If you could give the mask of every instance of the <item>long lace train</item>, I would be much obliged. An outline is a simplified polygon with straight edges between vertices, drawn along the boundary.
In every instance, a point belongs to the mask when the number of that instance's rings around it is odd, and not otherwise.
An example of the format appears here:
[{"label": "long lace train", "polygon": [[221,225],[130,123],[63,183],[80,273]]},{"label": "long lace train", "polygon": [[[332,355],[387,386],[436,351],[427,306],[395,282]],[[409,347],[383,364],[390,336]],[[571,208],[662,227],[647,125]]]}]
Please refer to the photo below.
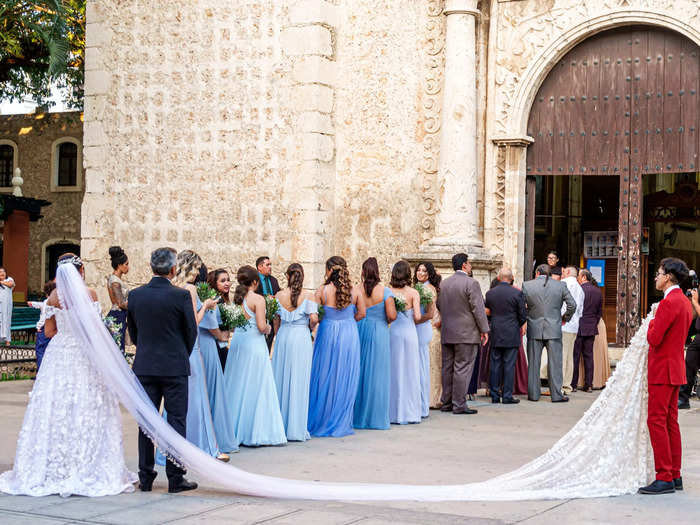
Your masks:
[{"label": "long lace train", "polygon": [[105,383],[117,396],[147,434],[172,458],[183,465],[199,480],[204,480],[222,489],[250,495],[284,498],[354,500],[510,500],[580,498],[610,496],[632,493],[649,480],[653,471],[651,451],[646,424],[647,402],[647,353],[646,332],[651,315],[642,324],[604,390],[575,426],[546,453],[517,470],[483,482],[458,485],[410,485],[331,483],[283,479],[250,473],[215,460],[181,437],[162,419],[127,365],[96,313],[92,310],[86,289],[76,270],[70,265],[62,265],[58,270],[57,281],[74,327],[73,332],[83,338],[85,344],[94,350],[89,355],[95,365],[102,373]]}]

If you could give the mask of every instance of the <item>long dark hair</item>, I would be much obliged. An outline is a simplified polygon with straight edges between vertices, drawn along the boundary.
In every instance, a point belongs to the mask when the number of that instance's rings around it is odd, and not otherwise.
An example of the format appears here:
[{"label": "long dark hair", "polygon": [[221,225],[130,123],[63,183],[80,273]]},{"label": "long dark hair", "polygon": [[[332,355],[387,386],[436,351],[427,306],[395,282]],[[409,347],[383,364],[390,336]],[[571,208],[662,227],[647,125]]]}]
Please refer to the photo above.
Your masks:
[{"label": "long dark hair", "polygon": [[227,304],[231,302],[229,294],[225,294],[218,289],[217,284],[219,276],[223,274],[229,274],[228,270],[221,268],[219,268],[208,273],[207,282],[213,290],[214,290],[222,297],[222,301]]},{"label": "long dark hair", "polygon": [[440,285],[442,277],[436,271],[434,265],[430,262],[419,262],[416,266],[414,270],[413,283],[414,285],[418,283],[417,273],[420,266],[424,266],[428,274],[428,281],[435,289],[438,294],[440,290]]},{"label": "long dark hair", "polygon": [[545,276],[545,281],[543,285],[544,286],[546,286],[551,274],[551,268],[548,263],[544,263],[537,266],[535,272]]},{"label": "long dark hair", "polygon": [[233,299],[233,302],[238,305],[242,305],[243,301],[251,286],[255,282],[259,281],[258,271],[250,265],[246,265],[239,268],[237,272],[236,278],[239,284],[235,288]]},{"label": "long dark hair", "polygon": [[392,269],[390,285],[395,288],[400,288],[411,285],[411,269],[409,263],[403,259],[395,263]]},{"label": "long dark hair", "polygon": [[374,289],[381,281],[379,274],[379,269],[377,261],[375,257],[370,257],[364,261],[362,265],[362,274],[361,274],[364,290],[367,296],[370,297]]},{"label": "long dark hair", "polygon": [[324,284],[333,284],[336,289],[336,308],[341,309],[347,307],[351,302],[351,284],[347,268],[347,264],[344,258],[340,256],[331,256],[326,262],[326,270],[330,272]]},{"label": "long dark hair", "polygon": [[303,289],[304,273],[302,265],[298,263],[292,263],[287,267],[286,274],[288,282],[288,286],[290,289],[290,300],[293,307],[296,308],[298,304],[298,299]]}]

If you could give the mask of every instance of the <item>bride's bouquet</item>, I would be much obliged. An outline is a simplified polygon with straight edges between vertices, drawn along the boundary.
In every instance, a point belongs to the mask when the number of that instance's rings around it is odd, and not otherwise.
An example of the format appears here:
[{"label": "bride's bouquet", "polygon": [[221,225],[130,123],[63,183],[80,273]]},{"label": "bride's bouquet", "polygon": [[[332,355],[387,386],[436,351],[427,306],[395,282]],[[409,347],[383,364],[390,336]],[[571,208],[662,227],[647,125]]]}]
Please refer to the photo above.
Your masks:
[{"label": "bride's bouquet", "polygon": [[420,298],[420,305],[427,308],[431,304],[433,300],[433,293],[426,287],[421,283],[416,283],[413,288],[418,291]]},{"label": "bride's bouquet", "polygon": [[229,331],[233,331],[236,329],[240,329],[244,330],[247,328],[248,320],[246,319],[241,306],[233,304],[219,304],[219,310],[221,318],[221,325],[224,330]]},{"label": "bride's bouquet", "polygon": [[397,312],[404,312],[406,309],[407,304],[405,296],[399,293],[395,293],[397,294],[394,294],[394,301]]},{"label": "bride's bouquet", "polygon": [[266,310],[266,318],[269,323],[272,323],[279,310],[279,304],[274,296],[269,295],[265,296]]}]

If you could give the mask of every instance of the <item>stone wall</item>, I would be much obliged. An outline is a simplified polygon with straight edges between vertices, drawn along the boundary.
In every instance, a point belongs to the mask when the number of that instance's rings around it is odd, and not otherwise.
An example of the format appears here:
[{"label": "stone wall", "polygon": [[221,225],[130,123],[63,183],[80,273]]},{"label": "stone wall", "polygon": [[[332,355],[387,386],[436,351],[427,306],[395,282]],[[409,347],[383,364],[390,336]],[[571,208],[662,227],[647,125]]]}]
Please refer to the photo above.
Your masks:
[{"label": "stone wall", "polygon": [[67,112],[63,113],[42,113],[23,115],[0,115],[0,139],[12,140],[17,146],[17,167],[21,168],[24,181],[22,188],[23,196],[50,201],[51,205],[42,209],[43,218],[30,224],[29,269],[28,291],[41,291],[43,287],[43,254],[46,244],[54,241],[81,242],[80,215],[81,203],[83,196],[83,186],[77,191],[51,191],[52,163],[52,145],[56,140],[67,137],[73,138],[82,144],[83,132],[82,115],[78,112]]},{"label": "stone wall", "polygon": [[[321,283],[324,259],[337,252],[347,257],[356,279],[365,256],[379,256],[383,269],[419,245],[426,233],[424,188],[437,148],[426,120],[437,113],[439,101],[429,97],[426,76],[430,32],[439,33],[440,2],[391,1],[377,7],[376,2],[307,0],[205,1],[182,0],[167,4],[143,0],[114,2],[91,0],[88,4],[85,128],[86,197],[83,206],[83,254],[88,263],[88,282],[100,285],[109,269],[107,249],[112,243],[122,244],[132,262],[131,284],[143,282],[148,276],[147,257],[153,248],[164,245],[197,250],[210,268],[252,263],[259,254],[272,256],[274,273],[279,277],[288,263],[298,260],[307,268],[307,287]],[[439,57],[432,66],[439,70]]]}]

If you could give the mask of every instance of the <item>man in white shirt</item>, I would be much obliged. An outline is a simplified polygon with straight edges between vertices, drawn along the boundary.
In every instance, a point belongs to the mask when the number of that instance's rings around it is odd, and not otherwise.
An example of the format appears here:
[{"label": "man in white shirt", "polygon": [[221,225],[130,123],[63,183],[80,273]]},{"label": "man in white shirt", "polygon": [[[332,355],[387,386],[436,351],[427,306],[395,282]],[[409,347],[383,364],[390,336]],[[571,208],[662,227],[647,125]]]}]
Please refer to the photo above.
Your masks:
[{"label": "man in white shirt", "polygon": [[[562,270],[563,276],[562,282],[566,283],[568,289],[576,303],[576,310],[572,318],[562,326],[563,372],[563,380],[562,389],[563,393],[569,395],[572,391],[572,387],[571,383],[573,374],[573,350],[579,327],[579,321],[583,312],[584,294],[583,290],[577,280],[578,272],[578,268],[574,266],[568,266]],[[562,305],[562,315],[565,313],[566,305]]]}]

